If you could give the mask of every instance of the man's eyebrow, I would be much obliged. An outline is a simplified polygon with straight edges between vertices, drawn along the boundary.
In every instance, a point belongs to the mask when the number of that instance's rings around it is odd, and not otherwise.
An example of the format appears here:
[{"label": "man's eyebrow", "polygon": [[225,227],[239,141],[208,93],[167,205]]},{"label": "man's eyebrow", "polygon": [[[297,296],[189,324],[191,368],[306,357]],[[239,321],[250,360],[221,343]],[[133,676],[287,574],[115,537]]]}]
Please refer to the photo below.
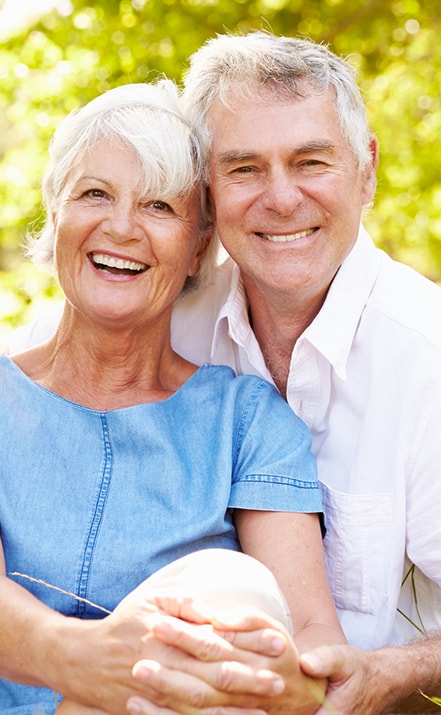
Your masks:
[{"label": "man's eyebrow", "polygon": [[258,156],[258,152],[251,151],[247,152],[237,151],[228,151],[220,153],[216,157],[216,163],[223,164],[230,164],[238,162],[252,160]]},{"label": "man's eyebrow", "polygon": [[312,152],[319,151],[329,151],[335,149],[335,144],[328,140],[313,140],[315,141],[308,142],[295,148],[293,151],[293,155],[299,155]]},{"label": "man's eyebrow", "polygon": [[[259,152],[251,150],[246,152],[233,150],[231,151],[222,152],[216,156],[215,160],[217,164],[222,164],[226,165],[244,161],[249,161],[259,157]],[[291,156],[298,156],[319,151],[325,151],[330,152],[335,148],[335,144],[328,140],[315,140],[298,146],[294,148],[289,152]]]}]

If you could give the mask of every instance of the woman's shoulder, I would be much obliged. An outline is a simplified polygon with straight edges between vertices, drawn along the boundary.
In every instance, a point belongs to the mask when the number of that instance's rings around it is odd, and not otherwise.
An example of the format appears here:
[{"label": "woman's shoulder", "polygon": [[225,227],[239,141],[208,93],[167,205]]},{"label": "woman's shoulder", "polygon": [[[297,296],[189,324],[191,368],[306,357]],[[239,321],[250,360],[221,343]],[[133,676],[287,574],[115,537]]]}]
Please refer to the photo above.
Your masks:
[{"label": "woman's shoulder", "polygon": [[17,367],[13,361],[9,356],[5,354],[0,354],[0,372],[2,387],[5,387],[5,383],[20,379],[25,377]]},{"label": "woman's shoulder", "polygon": [[260,376],[245,374],[238,375],[229,365],[217,365],[208,363],[204,363],[198,370],[196,374],[199,380],[218,385],[221,383],[225,386],[230,385],[236,390],[247,390],[261,389],[265,391],[274,392],[278,394],[276,388],[270,383]]},{"label": "woman's shoulder", "polygon": [[21,368],[20,363],[17,364],[16,360],[6,355],[0,355],[0,382],[2,386],[1,397],[2,403],[14,404],[18,405],[22,401],[27,404],[34,404],[35,400],[39,400],[45,394],[31,378]]},{"label": "woman's shoulder", "polygon": [[237,375],[233,369],[226,365],[214,365],[206,363],[201,366],[190,381],[195,391],[199,390],[204,396],[213,395],[213,399],[224,403],[229,400],[240,406],[256,405],[256,409],[262,410],[269,409],[277,411],[281,415],[291,415],[294,419],[294,413],[273,384],[259,376],[247,374]]}]

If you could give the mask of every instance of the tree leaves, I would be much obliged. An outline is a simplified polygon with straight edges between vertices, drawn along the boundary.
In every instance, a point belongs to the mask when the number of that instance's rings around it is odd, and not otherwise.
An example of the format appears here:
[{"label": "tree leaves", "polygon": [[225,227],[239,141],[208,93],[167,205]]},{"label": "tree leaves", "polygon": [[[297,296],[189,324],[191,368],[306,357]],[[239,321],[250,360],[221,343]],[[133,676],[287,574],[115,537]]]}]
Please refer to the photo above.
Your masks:
[{"label": "tree leaves", "polygon": [[[441,193],[440,166],[441,95],[439,81],[441,64],[440,17],[437,0],[397,0],[385,3],[381,0],[264,0],[105,0],[98,4],[82,0],[59,3],[60,9],[41,18],[33,27],[3,43],[0,54],[0,271],[22,271],[20,249],[27,224],[41,217],[39,186],[46,161],[48,140],[64,114],[107,89],[125,82],[148,81],[163,73],[179,81],[190,54],[206,39],[218,33],[268,29],[278,34],[301,35],[330,44],[331,49],[349,58],[357,68],[373,131],[379,136],[381,155],[375,208],[365,220],[377,243],[398,258],[413,265],[435,280],[441,281]],[[14,312],[0,310],[0,324],[19,322],[27,318],[14,299]]]}]

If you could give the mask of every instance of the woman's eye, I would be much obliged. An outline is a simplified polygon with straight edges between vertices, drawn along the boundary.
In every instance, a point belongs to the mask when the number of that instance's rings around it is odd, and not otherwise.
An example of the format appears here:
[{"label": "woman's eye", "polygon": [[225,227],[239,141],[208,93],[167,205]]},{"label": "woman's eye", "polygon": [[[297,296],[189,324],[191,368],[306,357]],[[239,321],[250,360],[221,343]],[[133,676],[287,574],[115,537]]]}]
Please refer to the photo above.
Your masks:
[{"label": "woman's eye", "polygon": [[172,211],[172,210],[169,204],[163,201],[159,200],[154,200],[149,203],[149,206],[154,209],[160,211],[167,212]]},{"label": "woman's eye", "polygon": [[103,190],[99,189],[90,189],[86,191],[84,195],[93,198],[102,198],[105,196],[105,192]]}]

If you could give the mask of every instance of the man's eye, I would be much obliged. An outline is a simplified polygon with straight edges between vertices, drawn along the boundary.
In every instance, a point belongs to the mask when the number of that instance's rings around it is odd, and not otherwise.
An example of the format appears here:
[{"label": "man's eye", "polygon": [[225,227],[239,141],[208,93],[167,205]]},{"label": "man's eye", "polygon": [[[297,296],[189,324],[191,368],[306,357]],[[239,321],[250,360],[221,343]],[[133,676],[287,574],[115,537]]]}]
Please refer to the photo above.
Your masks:
[{"label": "man's eye", "polygon": [[303,166],[310,167],[316,167],[325,166],[325,162],[321,160],[317,159],[311,159],[304,162],[303,161]]},{"label": "man's eye", "polygon": [[250,166],[239,166],[241,167],[237,167],[234,171],[237,173],[249,173],[253,172],[253,168]]}]

